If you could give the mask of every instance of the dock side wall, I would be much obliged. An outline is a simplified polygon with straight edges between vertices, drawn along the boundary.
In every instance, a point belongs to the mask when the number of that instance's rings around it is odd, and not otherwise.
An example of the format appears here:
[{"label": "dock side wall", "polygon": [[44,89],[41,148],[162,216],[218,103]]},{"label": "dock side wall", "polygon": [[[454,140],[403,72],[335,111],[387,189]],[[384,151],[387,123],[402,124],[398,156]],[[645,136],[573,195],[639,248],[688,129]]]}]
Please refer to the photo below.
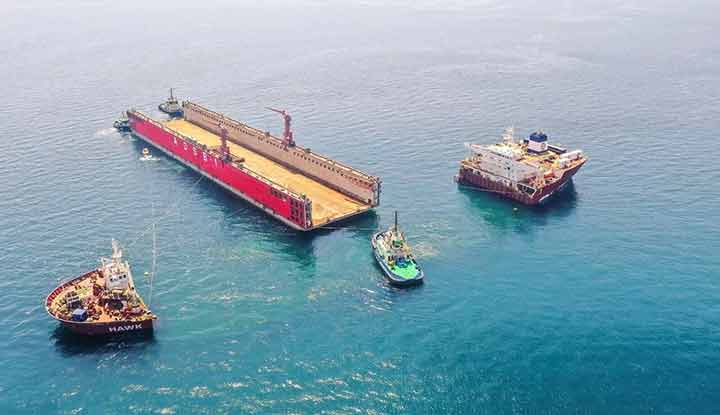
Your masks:
[{"label": "dock side wall", "polygon": [[132,131],[139,136],[190,167],[231,191],[237,194],[296,229],[306,230],[312,227],[310,216],[310,201],[291,194],[283,189],[280,185],[273,184],[233,163],[223,160],[219,152],[200,145],[167,129],[162,125],[137,112],[129,111],[128,115]]},{"label": "dock side wall", "polygon": [[269,134],[226,117],[222,114],[209,110],[199,105],[187,101],[183,103],[185,120],[220,135],[220,124],[227,128],[229,140],[286,166],[295,169],[312,178],[344,194],[370,206],[378,206],[380,199],[380,179],[370,176],[350,167],[314,153],[309,150],[298,146],[292,147],[285,146],[281,140]]}]

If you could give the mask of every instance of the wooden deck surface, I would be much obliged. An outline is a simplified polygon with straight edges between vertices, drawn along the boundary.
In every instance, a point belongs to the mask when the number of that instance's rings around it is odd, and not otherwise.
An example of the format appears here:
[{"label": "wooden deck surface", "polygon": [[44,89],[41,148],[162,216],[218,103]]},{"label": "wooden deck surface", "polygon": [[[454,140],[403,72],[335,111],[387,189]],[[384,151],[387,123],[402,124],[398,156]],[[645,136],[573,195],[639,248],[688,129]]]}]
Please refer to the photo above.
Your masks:
[{"label": "wooden deck surface", "polygon": [[[305,194],[312,202],[312,218],[314,226],[318,226],[358,212],[368,210],[370,207],[302,174],[293,171],[284,166],[246,148],[228,141],[231,154],[245,159],[244,165],[250,170],[298,194]],[[210,147],[220,146],[220,136],[182,119],[173,119],[162,123],[168,128],[191,138],[198,142]]]}]

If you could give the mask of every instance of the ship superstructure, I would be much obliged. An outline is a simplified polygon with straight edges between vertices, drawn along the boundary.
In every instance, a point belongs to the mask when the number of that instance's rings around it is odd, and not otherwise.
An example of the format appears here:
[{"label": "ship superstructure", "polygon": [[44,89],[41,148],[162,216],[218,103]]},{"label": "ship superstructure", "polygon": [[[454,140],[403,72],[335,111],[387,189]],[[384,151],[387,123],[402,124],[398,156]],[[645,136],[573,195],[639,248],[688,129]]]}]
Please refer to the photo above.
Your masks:
[{"label": "ship superstructure", "polygon": [[494,192],[526,204],[537,204],[546,201],[550,196],[564,187],[584,164],[587,159],[581,150],[568,151],[561,147],[549,144],[547,135],[539,131],[532,133],[526,140],[517,140],[514,135],[514,129],[510,128],[504,132],[502,142],[486,145],[466,144],[471,154],[461,162],[459,172],[456,179],[459,183],[480,188]]},{"label": "ship superstructure", "polygon": [[270,108],[283,117],[284,127],[283,137],[279,138],[189,101],[183,101],[181,118],[156,120],[139,111],[129,110],[128,115],[133,133],[177,160],[259,208],[292,228],[305,231],[315,229],[336,221],[368,211],[379,204],[381,183],[379,178],[365,173],[296,144],[291,129],[291,118],[287,111]]}]

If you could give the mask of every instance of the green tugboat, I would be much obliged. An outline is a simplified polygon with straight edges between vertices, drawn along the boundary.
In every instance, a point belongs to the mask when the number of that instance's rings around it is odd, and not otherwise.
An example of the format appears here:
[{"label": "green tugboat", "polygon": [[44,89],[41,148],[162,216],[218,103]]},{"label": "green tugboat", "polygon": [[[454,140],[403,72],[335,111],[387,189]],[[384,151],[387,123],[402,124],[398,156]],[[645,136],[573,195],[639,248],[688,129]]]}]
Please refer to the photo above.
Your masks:
[{"label": "green tugboat", "polygon": [[420,266],[417,264],[405,237],[398,227],[397,212],[395,212],[395,221],[394,225],[384,232],[375,233],[372,237],[371,241],[375,257],[386,277],[391,285],[402,286],[407,286],[419,284],[423,282],[424,274]]}]

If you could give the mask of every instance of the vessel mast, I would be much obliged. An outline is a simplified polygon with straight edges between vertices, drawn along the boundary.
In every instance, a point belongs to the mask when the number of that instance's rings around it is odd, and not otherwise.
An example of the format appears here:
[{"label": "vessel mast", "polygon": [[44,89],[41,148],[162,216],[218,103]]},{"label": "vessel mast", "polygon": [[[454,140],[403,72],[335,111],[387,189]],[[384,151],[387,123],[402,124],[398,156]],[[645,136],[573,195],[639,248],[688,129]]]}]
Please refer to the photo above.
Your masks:
[{"label": "vessel mast", "polygon": [[153,208],[153,244],[152,255],[153,253],[152,262],[151,272],[150,279],[150,287],[148,299],[148,306],[150,306],[152,301],[153,287],[154,279],[156,271],[156,256],[157,258],[156,251],[157,251],[156,246],[156,224],[154,221],[154,205]]},{"label": "vessel mast", "polygon": [[113,263],[119,263],[119,262],[122,257],[122,252],[116,240],[113,238],[111,241],[113,251],[111,256]]},{"label": "vessel mast", "polygon": [[514,143],[514,127],[510,127],[505,130],[505,131],[503,135],[503,141],[507,143]]}]

